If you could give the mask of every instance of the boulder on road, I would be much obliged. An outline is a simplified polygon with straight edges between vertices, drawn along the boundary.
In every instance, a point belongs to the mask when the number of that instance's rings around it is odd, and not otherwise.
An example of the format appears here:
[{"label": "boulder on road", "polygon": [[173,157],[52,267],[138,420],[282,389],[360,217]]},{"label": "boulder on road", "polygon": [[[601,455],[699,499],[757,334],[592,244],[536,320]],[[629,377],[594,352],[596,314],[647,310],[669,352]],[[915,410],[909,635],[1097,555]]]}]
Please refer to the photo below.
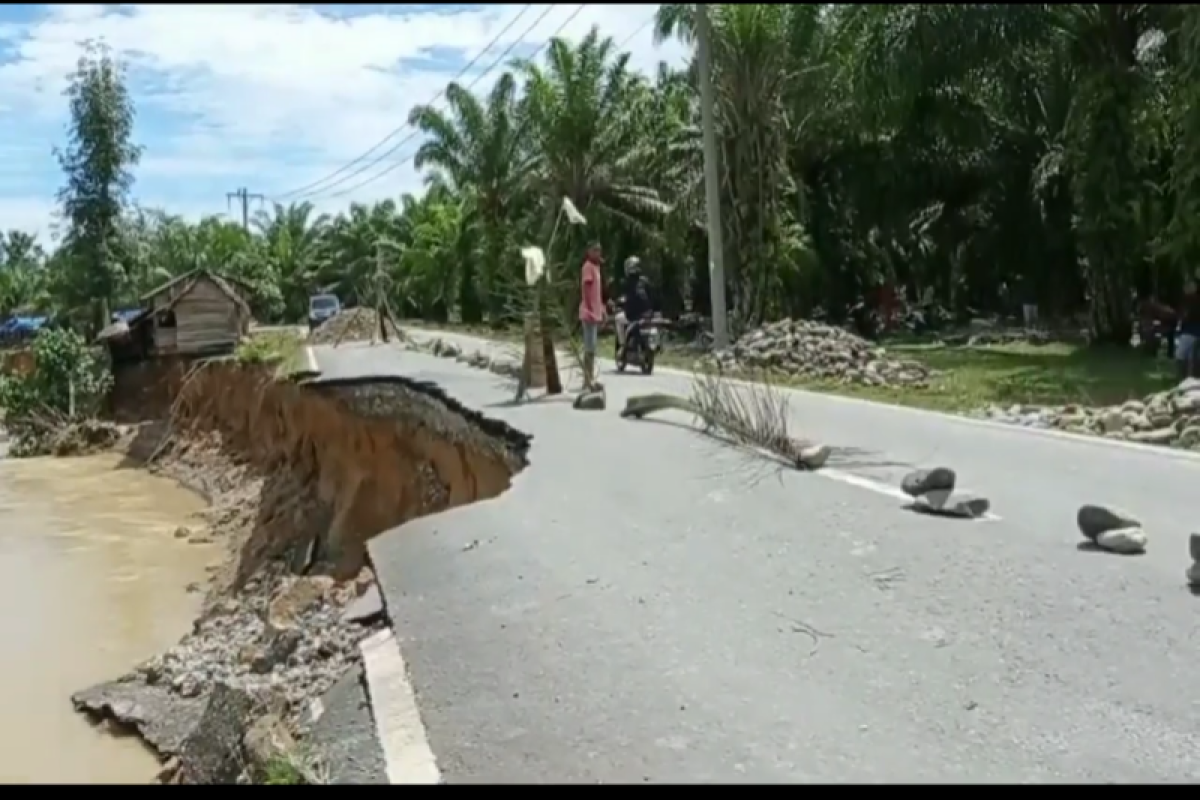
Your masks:
[{"label": "boulder on road", "polygon": [[800,469],[813,470],[819,469],[825,465],[829,458],[832,452],[832,448],[827,445],[811,445],[801,449],[797,456],[797,465]]},{"label": "boulder on road", "polygon": [[586,391],[579,394],[575,399],[573,406],[576,410],[604,410],[606,407],[606,397],[604,391]]},{"label": "boulder on road", "polygon": [[1090,504],[1080,507],[1077,513],[1077,524],[1080,531],[1086,538],[1096,542],[1098,536],[1108,531],[1123,529],[1140,528],[1141,523],[1125,511]]},{"label": "boulder on road", "polygon": [[904,493],[915,498],[934,491],[952,491],[956,483],[956,475],[954,471],[945,467],[936,467],[931,469],[920,469],[909,473],[902,479],[901,488]]}]

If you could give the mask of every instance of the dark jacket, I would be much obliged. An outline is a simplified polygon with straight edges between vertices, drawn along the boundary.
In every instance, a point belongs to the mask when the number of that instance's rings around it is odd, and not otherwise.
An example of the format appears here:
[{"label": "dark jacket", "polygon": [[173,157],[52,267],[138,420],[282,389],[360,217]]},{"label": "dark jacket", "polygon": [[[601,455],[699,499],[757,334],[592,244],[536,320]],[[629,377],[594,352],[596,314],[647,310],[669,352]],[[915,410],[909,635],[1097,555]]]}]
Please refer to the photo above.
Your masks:
[{"label": "dark jacket", "polygon": [[622,307],[628,321],[633,322],[640,320],[643,315],[652,310],[649,294],[645,278],[640,274],[627,274],[624,278],[622,289],[624,299]]}]

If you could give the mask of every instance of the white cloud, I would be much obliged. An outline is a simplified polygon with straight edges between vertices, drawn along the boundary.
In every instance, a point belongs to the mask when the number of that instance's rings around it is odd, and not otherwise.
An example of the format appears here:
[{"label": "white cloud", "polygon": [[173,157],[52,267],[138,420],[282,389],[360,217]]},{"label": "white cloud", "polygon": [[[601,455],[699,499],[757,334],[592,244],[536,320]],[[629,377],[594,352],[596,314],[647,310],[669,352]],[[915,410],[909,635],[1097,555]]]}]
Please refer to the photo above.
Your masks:
[{"label": "white cloud", "polygon": [[[296,189],[322,178],[366,150],[406,120],[411,107],[432,98],[526,6],[374,6],[364,14],[291,5],[124,5],[120,6],[47,6],[33,23],[0,25],[0,108],[9,109],[0,120],[0,141],[38,148],[47,155],[19,171],[0,166],[0,227],[45,214],[59,179],[49,155],[49,143],[60,138],[67,105],[60,92],[86,38],[103,38],[130,66],[130,83],[139,111],[138,140],[146,146],[137,192],[139,198],[185,214],[224,210],[223,192],[243,184],[268,196]],[[651,18],[657,5],[586,5],[558,34],[576,40],[595,25],[633,53],[633,65],[649,73],[660,60],[681,64],[686,54],[678,42],[653,46]],[[420,180],[409,163],[346,197],[327,196],[347,189],[414,150],[416,141],[378,165],[312,199],[327,210],[420,188]],[[553,36],[579,5],[554,6],[525,38],[521,53]],[[478,64],[487,67],[550,6],[531,6]],[[33,191],[39,200],[27,203],[18,196]],[[488,75],[478,85],[484,89],[496,76]],[[14,208],[30,209],[9,217]]]}]

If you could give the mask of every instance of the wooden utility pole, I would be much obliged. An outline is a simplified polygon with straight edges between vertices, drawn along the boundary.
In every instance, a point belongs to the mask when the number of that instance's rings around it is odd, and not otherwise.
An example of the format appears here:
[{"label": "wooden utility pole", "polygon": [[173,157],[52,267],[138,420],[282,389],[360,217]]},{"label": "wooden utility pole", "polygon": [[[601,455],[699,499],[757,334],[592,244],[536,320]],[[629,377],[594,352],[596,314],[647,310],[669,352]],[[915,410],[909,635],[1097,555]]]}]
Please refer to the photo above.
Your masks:
[{"label": "wooden utility pole", "polygon": [[375,270],[373,280],[375,295],[375,304],[378,321],[380,339],[386,344],[389,340],[388,327],[389,323],[395,330],[399,330],[391,311],[389,302],[387,298],[388,280],[385,267],[384,256],[385,241],[379,240],[375,242]]},{"label": "wooden utility pole", "polygon": [[700,87],[708,238],[710,266],[710,292],[712,312],[714,347],[720,350],[729,346],[726,299],[719,181],[720,177],[714,115],[714,94],[712,82],[711,45],[711,25],[707,4],[697,4],[696,9],[697,56]]},{"label": "wooden utility pole", "polygon": [[250,193],[246,187],[241,187],[235,191],[227,193],[227,208],[231,205],[234,200],[237,200],[241,208],[241,216],[243,228],[249,230],[249,206],[251,200],[258,200],[260,204],[266,200],[265,195],[254,193]]}]

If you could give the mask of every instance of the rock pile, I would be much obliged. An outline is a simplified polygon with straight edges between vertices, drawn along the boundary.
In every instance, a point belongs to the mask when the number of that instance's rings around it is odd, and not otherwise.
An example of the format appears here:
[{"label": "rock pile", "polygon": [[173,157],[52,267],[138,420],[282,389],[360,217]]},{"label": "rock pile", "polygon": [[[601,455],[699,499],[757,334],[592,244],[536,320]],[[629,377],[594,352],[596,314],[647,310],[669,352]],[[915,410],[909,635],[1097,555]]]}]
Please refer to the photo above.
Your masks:
[{"label": "rock pile", "polygon": [[502,377],[518,379],[521,371],[521,362],[515,358],[493,357],[480,350],[468,352],[452,342],[438,338],[420,341],[410,340],[406,345],[409,349],[444,358],[453,358],[458,362],[477,369],[485,370]]},{"label": "rock pile", "polygon": [[1139,521],[1127,513],[1097,505],[1084,505],[1077,511],[1077,526],[1087,541],[1104,550],[1125,555],[1139,554],[1145,551],[1148,539]]},{"label": "rock pile", "polygon": [[[379,337],[379,316],[373,308],[356,307],[344,310],[325,322],[309,334],[309,342],[313,344],[331,345],[341,342],[368,341]],[[395,341],[403,342],[406,338],[402,331],[389,321],[386,324],[388,333]]]},{"label": "rock pile", "polygon": [[369,627],[343,621],[344,606],[369,587],[373,579],[368,569],[360,580],[340,587],[327,577],[294,577],[284,573],[280,564],[251,579],[241,594],[218,601],[177,645],[147,662],[136,670],[151,685],[164,685],[185,698],[206,694],[217,684],[246,690],[253,697],[280,696],[293,711],[303,702],[324,692],[358,657],[357,643],[370,632]]},{"label": "rock pile", "polygon": [[991,420],[1035,428],[1061,430],[1147,444],[1162,445],[1188,449],[1200,449],[1200,379],[1187,379],[1172,389],[1150,395],[1142,400],[1131,400],[1119,405],[1099,408],[1089,408],[1077,405],[1046,407],[1014,405],[1007,408],[992,406],[979,410],[975,415]]},{"label": "rock pile", "polygon": [[904,493],[914,499],[913,510],[934,515],[973,519],[984,516],[990,510],[990,502],[985,498],[966,495],[955,494],[956,472],[944,466],[930,469],[915,470],[903,478],[901,488]]},{"label": "rock pile", "polygon": [[889,359],[884,349],[841,328],[810,321],[785,319],[762,327],[743,336],[729,349],[715,352],[698,360],[697,368],[734,374],[744,371],[770,371],[789,377],[882,387],[919,387],[927,384],[932,370],[916,361]]},{"label": "rock pile", "polygon": [[374,589],[374,576],[366,568],[355,581],[338,584],[328,577],[295,577],[281,565],[274,565],[251,580],[241,593],[217,600],[178,644],[136,668],[129,676],[76,693],[71,699],[77,708],[135,729],[164,758],[179,757],[185,773],[194,773],[188,782],[218,782],[194,774],[211,761],[227,762],[229,754],[200,758],[187,752],[199,742],[212,749],[205,727],[212,724],[214,705],[223,706],[233,696],[241,710],[218,709],[224,726],[240,731],[267,713],[292,727],[307,709],[307,702],[327,691],[359,658],[359,642],[381,626],[379,615],[365,614],[358,608]]}]

